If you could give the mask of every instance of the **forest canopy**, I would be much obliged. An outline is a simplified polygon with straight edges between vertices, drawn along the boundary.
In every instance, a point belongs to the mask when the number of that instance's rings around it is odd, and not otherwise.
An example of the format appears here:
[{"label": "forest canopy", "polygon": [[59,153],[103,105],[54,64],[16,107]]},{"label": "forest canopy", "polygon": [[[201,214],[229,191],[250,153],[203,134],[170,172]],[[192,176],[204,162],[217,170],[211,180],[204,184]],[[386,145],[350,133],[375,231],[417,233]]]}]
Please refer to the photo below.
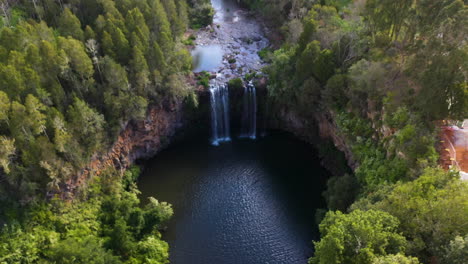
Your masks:
[{"label": "forest canopy", "polygon": [[152,198],[143,208],[137,197],[139,193],[134,183],[140,172],[136,167],[122,174],[109,169],[83,186],[73,202],[63,200],[55,194],[66,192],[67,182],[86,166],[92,158],[104,154],[128,122],[144,119],[149,105],[160,105],[171,100],[192,97],[187,78],[191,70],[191,55],[181,42],[192,21],[212,19],[197,11],[199,3],[176,0],[99,0],[41,1],[10,0],[1,2],[0,41],[0,209],[0,263],[168,263],[168,244],[162,240],[159,232],[173,213],[170,205]]},{"label": "forest canopy", "polygon": [[[111,167],[82,185],[74,200],[59,197],[68,190],[67,183],[93,159],[106,153],[120,132],[131,122],[144,119],[149,107],[162,105],[175,100],[195,100],[196,96],[188,81],[192,66],[192,59],[185,45],[187,30],[202,28],[212,23],[214,11],[209,0],[3,0],[0,6],[0,263],[169,263],[169,245],[161,239],[161,232],[174,212],[171,205],[152,198],[141,203],[135,182],[141,170],[136,166],[123,172]],[[279,41],[258,55],[270,64],[263,70],[268,78],[268,107],[271,117],[285,109],[309,124],[319,117],[331,123],[346,146],[356,169],[334,175],[328,181],[324,196],[328,208],[317,214],[321,238],[314,242],[315,255],[308,259],[310,263],[364,263],[374,264],[397,263],[466,263],[468,247],[468,182],[460,180],[457,170],[442,170],[438,164],[438,125],[444,121],[455,122],[468,116],[467,48],[468,12],[466,0],[238,0],[242,5],[261,15]],[[325,159],[330,159],[330,148],[323,142],[317,147]],[[230,86],[242,85],[242,79],[232,79]]]},{"label": "forest canopy", "polygon": [[467,183],[460,180],[457,171],[444,171],[438,167],[438,125],[444,120],[458,121],[468,117],[467,48],[466,44],[468,11],[466,2],[459,0],[429,1],[364,1],[242,0],[244,4],[261,14],[274,26],[282,37],[279,48],[264,55],[271,63],[265,70],[269,77],[268,91],[271,108],[286,111],[305,120],[329,119],[336,126],[338,136],[344,140],[356,165],[354,174],[334,175],[328,182],[328,190],[324,193],[329,211],[320,224],[321,239],[315,242],[316,252],[310,263],[447,263],[463,263],[468,248],[465,238],[468,233],[467,218]]}]

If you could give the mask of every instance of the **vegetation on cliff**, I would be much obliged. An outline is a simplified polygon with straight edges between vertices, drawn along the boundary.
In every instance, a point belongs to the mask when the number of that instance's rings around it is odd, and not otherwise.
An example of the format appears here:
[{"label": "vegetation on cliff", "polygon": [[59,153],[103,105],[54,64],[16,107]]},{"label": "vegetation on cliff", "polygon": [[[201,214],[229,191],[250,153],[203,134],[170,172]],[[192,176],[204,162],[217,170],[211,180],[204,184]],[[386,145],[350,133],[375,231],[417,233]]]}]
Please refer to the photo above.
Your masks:
[{"label": "vegetation on cliff", "polygon": [[[468,116],[467,62],[466,29],[468,7],[461,0],[433,1],[309,1],[281,0],[269,2],[252,0],[243,2],[268,17],[275,17],[273,24],[283,35],[284,45],[271,56],[272,63],[266,70],[270,79],[268,90],[273,107],[282,107],[293,111],[303,119],[313,119],[317,114],[329,116],[337,126],[340,136],[344,138],[358,164],[353,177],[337,175],[330,180],[325,194],[330,211],[321,223],[322,239],[316,243],[316,254],[310,263],[386,263],[392,259],[403,259],[405,254],[417,257],[422,263],[447,261],[449,252],[446,246],[452,243],[465,243],[463,239],[468,233],[467,182],[462,182],[451,172],[444,172],[437,168],[436,136],[437,132],[436,121],[446,119],[458,120]],[[367,219],[366,213],[379,214],[381,219],[392,215],[393,227],[384,227],[376,220]],[[349,230],[347,222],[356,224],[363,223],[362,228]],[[392,245],[400,234],[405,241],[397,247]],[[392,242],[384,242],[385,232],[392,232]],[[466,244],[457,249],[460,256],[468,248]],[[457,263],[463,259],[454,257],[446,263]],[[409,258],[401,263],[417,263]],[[348,214],[336,213],[332,210],[340,210]]]},{"label": "vegetation on cliff", "polygon": [[[172,214],[171,206],[153,199],[141,208],[134,182],[140,171],[134,168],[124,174],[110,169],[85,183],[73,202],[59,199],[56,193],[66,193],[68,181],[96,156],[105,152],[128,121],[145,118],[148,106],[177,98],[194,98],[184,76],[191,68],[191,56],[181,43],[186,27],[200,28],[211,23],[214,11],[207,0],[86,0],[42,1],[8,0],[1,3],[0,47],[0,263],[168,263],[168,249],[159,232]],[[309,263],[465,263],[468,246],[468,184],[459,180],[457,173],[442,171],[437,165],[435,120],[462,119],[468,115],[467,61],[468,57],[466,42],[467,6],[462,0],[421,1],[331,0],[239,0],[245,5],[263,14],[282,34],[285,44],[277,51],[263,50],[259,55],[272,63],[266,70],[270,79],[268,93],[273,106],[287,107],[305,119],[313,119],[318,112],[332,118],[359,165],[352,175],[336,175],[329,180],[325,195],[329,210],[320,223],[321,240],[315,242],[315,254]],[[200,84],[207,85],[208,75],[200,78]],[[238,79],[229,85],[238,86]]]},{"label": "vegetation on cliff", "polygon": [[[1,3],[0,44],[0,223],[2,227],[0,234],[0,263],[166,263],[168,258],[168,245],[160,239],[159,230],[173,212],[169,205],[153,200],[144,208],[139,208],[138,192],[129,179],[122,186],[120,172],[104,172],[92,182],[83,184],[76,201],[65,202],[55,197],[56,193],[67,194],[67,183],[81,171],[92,158],[104,154],[128,122],[145,118],[148,106],[177,98],[195,98],[186,81],[186,75],[191,69],[191,56],[180,41],[191,21],[205,18],[198,11],[198,1],[194,1],[154,0],[132,1],[126,0],[36,1],[8,0]],[[46,204],[45,198],[52,200]]]}]

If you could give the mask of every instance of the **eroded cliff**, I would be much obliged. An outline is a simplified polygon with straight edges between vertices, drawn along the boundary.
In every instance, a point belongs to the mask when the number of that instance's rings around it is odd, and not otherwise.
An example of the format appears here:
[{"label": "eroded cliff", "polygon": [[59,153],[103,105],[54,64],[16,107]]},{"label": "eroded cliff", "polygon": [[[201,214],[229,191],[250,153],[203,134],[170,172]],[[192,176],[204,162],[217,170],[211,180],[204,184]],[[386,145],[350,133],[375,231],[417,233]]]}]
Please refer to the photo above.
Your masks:
[{"label": "eroded cliff", "polygon": [[107,153],[101,156],[95,155],[89,164],[74,177],[67,181],[62,194],[65,198],[70,198],[77,194],[80,187],[84,185],[91,177],[98,176],[105,170],[109,168],[114,168],[122,172],[130,166],[138,159],[150,158],[166,147],[167,147],[176,134],[185,124],[184,111],[184,103],[179,99],[169,101],[161,105],[152,105],[148,110],[146,119],[139,121],[130,121],[121,132],[115,142]]}]

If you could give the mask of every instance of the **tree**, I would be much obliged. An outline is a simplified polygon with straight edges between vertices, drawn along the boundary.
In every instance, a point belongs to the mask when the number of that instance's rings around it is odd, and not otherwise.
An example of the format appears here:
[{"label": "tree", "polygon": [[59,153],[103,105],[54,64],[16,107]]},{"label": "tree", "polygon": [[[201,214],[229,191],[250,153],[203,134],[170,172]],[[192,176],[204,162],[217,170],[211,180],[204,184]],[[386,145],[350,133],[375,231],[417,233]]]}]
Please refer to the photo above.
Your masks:
[{"label": "tree", "polygon": [[85,147],[88,155],[92,154],[92,153],[100,148],[103,142],[105,125],[104,116],[100,114],[96,111],[88,106],[87,103],[75,97],[74,102],[69,108],[67,113],[69,118],[69,122],[71,130],[74,136],[80,140]]},{"label": "tree", "polygon": [[0,62],[0,85],[8,95],[12,99],[20,99],[24,94],[26,90],[26,85],[24,81],[23,77],[19,71],[15,67],[11,65],[3,65],[2,66]]},{"label": "tree", "polygon": [[15,145],[14,146],[15,141],[14,139],[10,139],[4,136],[0,136],[0,166],[7,174],[10,173],[10,166],[9,168],[11,157],[15,154],[16,150]]},{"label": "tree", "polygon": [[167,65],[165,57],[163,52],[161,48],[157,42],[155,42],[152,47],[152,50],[151,55],[148,61],[151,69],[153,70],[157,70],[162,73],[163,73],[167,71]]},{"label": "tree", "polygon": [[61,117],[63,116],[55,116],[52,121],[54,130],[54,144],[57,151],[62,153],[66,152],[66,148],[72,139],[71,135],[69,134],[67,130],[65,120]]},{"label": "tree", "polygon": [[205,27],[209,25],[213,22],[214,13],[215,13],[210,1],[204,0],[189,0],[188,2],[190,5],[190,14],[191,26],[194,28],[198,28]]},{"label": "tree", "polygon": [[344,214],[340,212],[329,211],[320,225],[321,240],[315,243],[315,256],[310,259],[309,263],[319,263],[323,264],[340,263],[353,263],[360,264],[371,263],[377,257],[404,252],[406,244],[405,238],[396,232],[399,224],[398,219],[385,212],[373,210],[366,211],[356,210],[348,214]]},{"label": "tree", "polygon": [[111,32],[112,39],[114,46],[114,53],[119,61],[120,62],[124,64],[128,62],[130,51],[130,46],[129,42],[120,28],[114,28]]},{"label": "tree", "polygon": [[70,71],[65,72],[65,77],[73,83],[76,90],[81,97],[83,96],[83,93],[87,92],[89,88],[94,82],[93,76],[94,72],[93,64],[91,60],[86,52],[85,45],[81,42],[70,37],[66,39],[62,37],[58,37],[59,46],[64,50],[68,63],[69,61]]},{"label": "tree", "polygon": [[114,45],[113,42],[111,35],[106,31],[104,31],[102,35],[102,45],[104,53],[104,54],[113,58],[116,58],[116,56],[113,50]]},{"label": "tree", "polygon": [[31,130],[32,130],[33,134],[36,135],[42,134],[46,132],[46,116],[44,113],[45,109],[46,111],[46,106],[41,103],[37,98],[30,94],[26,97],[25,105]]},{"label": "tree", "polygon": [[[126,26],[130,34],[135,34],[138,39],[143,46],[137,47],[142,50],[143,54],[147,52],[149,45],[150,35],[150,31],[146,23],[145,19],[143,15],[137,7],[127,12],[126,21]],[[135,40],[132,40],[132,46],[135,47],[136,45]]]},{"label": "tree", "polygon": [[69,8],[65,8],[60,17],[58,21],[58,29],[62,35],[66,37],[70,36],[78,40],[83,41],[84,39],[84,33],[81,27],[81,23],[79,19],[71,12]]},{"label": "tree", "polygon": [[166,223],[173,215],[173,211],[172,207],[169,203],[165,202],[160,202],[156,199],[152,197],[149,197],[149,203],[145,207],[144,218],[145,216],[145,225],[142,231],[144,234],[148,234],[159,229],[163,227],[162,225]]},{"label": "tree", "polygon": [[85,27],[84,36],[84,40],[96,39],[96,34],[92,28],[88,25]]},{"label": "tree", "polygon": [[359,185],[356,179],[353,175],[345,174],[344,176],[338,177],[334,177],[330,178],[327,182],[327,190],[323,194],[326,200],[328,209],[333,210],[339,210],[345,212],[352,203],[357,195],[359,191]]},{"label": "tree", "polygon": [[391,214],[399,219],[401,223],[399,230],[408,238],[408,252],[423,261],[427,261],[434,256],[441,258],[443,253],[440,249],[450,243],[450,241],[458,235],[466,234],[466,224],[468,221],[468,204],[465,202],[468,198],[468,183],[459,180],[452,174],[439,169],[427,168],[419,178],[413,181],[395,185],[393,189],[387,191],[380,200],[371,196],[363,200],[372,201],[374,202],[359,202],[352,206],[352,209],[373,209],[382,210]]},{"label": "tree", "polygon": [[318,81],[323,85],[327,84],[328,79],[332,77],[334,73],[335,70],[334,55],[332,51],[327,49],[322,49],[324,50],[321,50],[319,55],[313,65],[313,74]]},{"label": "tree", "polygon": [[29,130],[29,121],[26,109],[22,104],[16,101],[11,102],[10,119],[10,127],[9,125],[11,135],[19,142],[24,143],[26,139],[30,137],[33,134]]},{"label": "tree", "polygon": [[136,88],[137,95],[144,96],[148,93],[146,91],[150,83],[149,75],[150,75],[148,66],[145,58],[142,51],[135,45],[133,48],[133,54],[132,59],[130,62],[130,66],[133,78]]},{"label": "tree", "polygon": [[112,229],[110,235],[110,239],[108,243],[108,247],[118,254],[122,256],[128,256],[134,249],[136,245],[133,238],[128,230],[129,228],[126,223],[123,219],[118,219]]},{"label": "tree", "polygon": [[5,122],[9,127],[9,115],[10,107],[11,103],[7,94],[4,92],[0,90],[0,125],[2,121],[3,122]]},{"label": "tree", "polygon": [[320,45],[318,41],[313,41],[309,43],[308,43],[303,51],[300,55],[297,61],[296,68],[297,72],[296,73],[297,76],[299,81],[303,81],[313,76],[314,66],[315,63],[317,59],[320,55]]},{"label": "tree", "polygon": [[90,236],[86,237],[78,238],[71,237],[54,244],[48,253],[48,259],[53,263],[60,263],[67,264],[78,263],[101,264],[118,264],[122,263],[117,256],[113,256],[110,251],[103,248],[101,239]]},{"label": "tree", "polygon": [[163,4],[168,18],[171,26],[172,34],[175,37],[177,37],[184,33],[184,26],[178,16],[177,9],[176,5],[174,0],[161,0],[162,4]]},{"label": "tree", "polygon": [[304,19],[303,26],[304,28],[302,33],[300,37],[299,36],[297,51],[296,49],[296,54],[301,54],[306,48],[310,41],[312,41],[314,35],[317,31],[318,24],[316,20],[314,19],[316,15],[316,12],[312,9],[311,8],[308,15]]},{"label": "tree", "polygon": [[164,264],[169,263],[168,259],[169,255],[168,253],[169,247],[167,242],[161,240],[153,236],[148,236],[140,241],[137,245],[138,257],[142,264],[143,263],[160,264]]},{"label": "tree", "polygon": [[7,51],[20,49],[21,47],[21,43],[20,45],[21,38],[18,37],[16,33],[13,28],[7,27],[2,27],[0,33],[0,45],[6,49]]},{"label": "tree", "polygon": [[184,0],[180,0],[182,1],[175,1],[177,5],[177,7],[178,17],[180,21],[180,25],[183,27],[178,30],[180,30],[179,35],[182,33],[184,33],[187,28],[189,24],[189,17],[188,10],[189,8],[186,1]]},{"label": "tree", "polygon": [[445,247],[445,252],[442,257],[441,259],[441,263],[452,264],[464,264],[468,258],[468,235],[464,236],[466,237],[456,236],[451,242],[450,240],[450,244]]},{"label": "tree", "polygon": [[375,258],[372,262],[372,264],[397,264],[395,263],[402,264],[418,264],[420,263],[418,259],[413,257],[407,257],[402,254],[398,253],[399,254],[393,255],[394,254],[383,256],[382,256]]},{"label": "tree", "polygon": [[322,91],[322,97],[325,102],[329,108],[339,110],[344,109],[348,101],[348,97],[346,96],[347,86],[347,82],[348,82],[346,74],[336,74],[330,78],[327,82],[326,86]]},{"label": "tree", "polygon": [[151,11],[153,15],[152,19],[149,23],[151,29],[156,35],[156,39],[159,45],[165,54],[170,54],[173,46],[173,39],[171,31],[171,26],[167,17],[167,15],[162,4],[161,4],[160,0],[150,0],[150,4],[152,11]]}]

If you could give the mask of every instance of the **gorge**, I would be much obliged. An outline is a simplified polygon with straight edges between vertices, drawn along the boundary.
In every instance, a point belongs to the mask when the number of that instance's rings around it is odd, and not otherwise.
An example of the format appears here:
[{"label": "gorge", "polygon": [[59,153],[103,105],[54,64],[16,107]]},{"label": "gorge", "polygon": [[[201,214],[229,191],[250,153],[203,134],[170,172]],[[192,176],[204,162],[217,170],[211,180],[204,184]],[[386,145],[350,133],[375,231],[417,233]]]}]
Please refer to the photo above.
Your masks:
[{"label": "gorge", "polygon": [[0,263],[127,264],[252,263],[449,264],[465,264],[468,245],[468,184],[466,180],[468,98],[466,29],[468,6],[461,0],[428,1],[314,0],[71,0],[51,1],[4,0],[0,8]]},{"label": "gorge", "polygon": [[[260,77],[260,67],[264,65],[257,53],[268,45],[259,21],[249,16],[246,10],[239,7],[233,0],[213,0],[212,4],[215,10],[213,29],[202,29],[196,40],[197,46],[192,52],[195,72],[207,71],[213,76],[208,87],[209,101],[200,101],[200,108],[210,107],[203,120],[210,120],[210,135],[202,134],[192,139],[188,137],[172,145],[144,164],[145,169],[138,182],[142,201],[151,196],[173,204],[175,213],[162,237],[170,244],[170,261],[178,264],[191,263],[305,263],[312,253],[309,241],[317,239],[317,228],[310,224],[314,221],[315,210],[325,206],[322,194],[329,173],[322,167],[315,151],[309,146],[287,134],[269,131],[265,137],[257,139],[257,94],[254,80],[244,80],[245,75],[253,72]],[[242,79],[242,88],[228,85],[232,79]],[[209,138],[212,146],[208,145],[204,138]],[[234,133],[230,132],[232,121]]]}]

